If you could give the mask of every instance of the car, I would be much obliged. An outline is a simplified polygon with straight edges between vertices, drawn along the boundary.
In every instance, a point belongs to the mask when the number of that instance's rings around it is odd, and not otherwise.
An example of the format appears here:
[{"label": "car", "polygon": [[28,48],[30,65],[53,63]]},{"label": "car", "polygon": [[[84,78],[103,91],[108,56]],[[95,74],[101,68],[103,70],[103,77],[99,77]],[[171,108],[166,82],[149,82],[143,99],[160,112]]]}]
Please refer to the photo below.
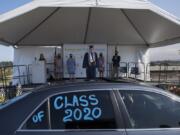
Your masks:
[{"label": "car", "polygon": [[0,134],[3,135],[86,135],[158,135],[162,134],[167,135],[180,135],[180,98],[168,92],[161,89],[135,83],[123,83],[101,82],[82,82],[80,83],[74,83],[54,85],[49,85],[36,89],[32,92],[27,93],[14,101],[1,106],[0,113]]}]

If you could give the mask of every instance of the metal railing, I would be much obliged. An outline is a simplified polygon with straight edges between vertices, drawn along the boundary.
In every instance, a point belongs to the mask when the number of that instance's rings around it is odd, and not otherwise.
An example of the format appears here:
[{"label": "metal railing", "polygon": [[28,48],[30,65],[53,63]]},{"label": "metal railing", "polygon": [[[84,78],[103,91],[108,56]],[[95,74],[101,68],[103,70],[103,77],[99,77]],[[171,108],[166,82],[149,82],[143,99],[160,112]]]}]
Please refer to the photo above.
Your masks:
[{"label": "metal railing", "polygon": [[0,83],[0,88],[4,88],[5,86],[5,78],[3,77],[5,77],[3,68],[1,66],[0,68],[0,81],[1,85]]},{"label": "metal railing", "polygon": [[[120,79],[121,78],[132,78],[137,79],[141,78],[141,80],[145,81],[151,81],[156,82],[160,83],[164,82],[168,82],[168,74],[169,66],[167,65],[162,64],[156,65],[158,77],[156,78],[159,78],[155,80],[151,77],[151,80],[150,79],[150,70],[154,65],[149,64],[151,63],[146,64],[138,62],[120,62],[120,65],[118,71]],[[5,88],[9,86],[11,81],[13,80],[17,80],[18,83],[22,85],[27,84],[25,85],[32,84],[32,75],[31,71],[32,65],[30,64],[28,65],[20,65],[6,66],[0,67],[0,88]],[[112,63],[108,63],[106,71],[107,75],[106,74],[107,78],[112,78],[113,73],[113,68]],[[47,63],[47,73],[50,75],[54,75],[54,67],[53,63]],[[5,73],[10,69],[16,71],[16,74],[12,75],[14,76],[9,76]],[[176,74],[179,75],[179,79],[180,77],[180,71],[173,71],[178,73]],[[151,76],[153,74],[152,73],[155,71],[151,71]],[[179,80],[176,80],[180,82],[180,78]]]},{"label": "metal railing", "polygon": [[[19,88],[22,85],[26,83],[27,85],[29,82],[29,78],[28,65],[13,65],[11,66],[1,66],[0,69],[0,97],[1,101],[0,102],[5,101],[14,97],[17,96],[22,93]],[[12,83],[12,80],[16,80],[18,81],[18,85],[16,86],[15,87]],[[17,74],[15,75],[13,75],[13,71],[15,71],[16,69]],[[23,70],[23,72],[20,71]]]},{"label": "metal railing", "polygon": [[157,82],[158,84],[165,83],[163,84],[167,83],[166,84],[172,83],[170,84],[180,84],[180,65],[172,65],[165,63],[160,63],[156,64],[150,65],[151,71],[151,81],[153,82]]},{"label": "metal railing", "polygon": [[[169,68],[168,69],[168,65],[163,65],[163,64],[156,65],[158,69],[158,80],[153,80],[151,77],[151,80],[150,79],[150,68],[154,66],[150,64],[151,63],[146,64],[139,62],[120,62],[120,65],[118,70],[119,76],[117,77],[122,78],[131,78],[144,81],[152,81],[160,83],[164,82],[168,82],[168,77],[167,72]],[[0,67],[0,88],[6,88],[12,85],[12,83],[11,85],[12,80],[17,80],[18,84],[22,85],[26,84],[27,85],[31,85],[32,83],[32,72],[31,74],[32,65],[30,64],[28,65],[22,65],[4,66]],[[107,78],[113,78],[113,68],[112,63],[108,63],[106,68]],[[47,69],[48,69],[47,72],[49,75],[54,75],[54,64],[52,63],[46,63]],[[16,74],[13,74],[13,76],[9,76],[6,74],[9,69],[13,70],[11,71],[16,71]],[[177,74],[179,74],[179,84],[180,82],[180,71],[178,71]],[[152,73],[154,71],[151,71],[151,75]]]},{"label": "metal railing", "polygon": [[[118,74],[119,74],[118,78],[130,78],[137,79],[141,80],[146,81],[149,73],[148,73],[147,69],[149,69],[146,67],[150,65],[139,62],[120,62],[120,65],[118,69]],[[113,78],[113,67],[112,63],[108,63],[107,77],[109,78]]]}]

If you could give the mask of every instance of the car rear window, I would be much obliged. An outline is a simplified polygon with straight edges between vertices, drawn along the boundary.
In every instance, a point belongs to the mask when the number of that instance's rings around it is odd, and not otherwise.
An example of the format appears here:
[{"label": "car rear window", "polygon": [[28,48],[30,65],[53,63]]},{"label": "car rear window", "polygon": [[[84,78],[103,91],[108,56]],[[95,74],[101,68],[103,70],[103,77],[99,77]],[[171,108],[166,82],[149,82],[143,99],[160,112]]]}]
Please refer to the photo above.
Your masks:
[{"label": "car rear window", "polygon": [[79,92],[72,92],[61,94],[54,95],[47,99],[47,101],[41,105],[33,112],[25,123],[22,129],[24,130],[26,129],[30,130],[49,129],[53,130],[76,129],[116,129],[117,125],[115,116],[115,112],[112,101],[112,95],[110,95],[110,91],[83,91]]},{"label": "car rear window", "polygon": [[31,116],[27,121],[23,127],[23,129],[47,129],[49,128],[48,121],[48,110],[47,101],[41,105]]},{"label": "car rear window", "polygon": [[90,92],[79,92],[64,94],[53,96],[50,100],[51,109],[50,107],[51,116],[51,128],[54,129],[111,129],[116,128],[116,124],[113,106],[111,100],[111,98],[108,91],[92,91]]},{"label": "car rear window", "polygon": [[157,93],[144,91],[121,91],[122,98],[129,114],[130,119],[132,126],[132,128],[175,128],[180,127],[180,102],[163,95]]}]

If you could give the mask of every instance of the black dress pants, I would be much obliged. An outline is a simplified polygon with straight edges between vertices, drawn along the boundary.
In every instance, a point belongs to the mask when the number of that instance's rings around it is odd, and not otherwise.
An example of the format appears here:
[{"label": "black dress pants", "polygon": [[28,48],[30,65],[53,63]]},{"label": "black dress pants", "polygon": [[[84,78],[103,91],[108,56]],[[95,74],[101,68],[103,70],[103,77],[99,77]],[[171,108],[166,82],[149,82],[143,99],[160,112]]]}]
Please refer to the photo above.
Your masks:
[{"label": "black dress pants", "polygon": [[87,79],[96,79],[96,66],[94,65],[90,65],[92,66],[88,66],[86,69],[86,73]]}]

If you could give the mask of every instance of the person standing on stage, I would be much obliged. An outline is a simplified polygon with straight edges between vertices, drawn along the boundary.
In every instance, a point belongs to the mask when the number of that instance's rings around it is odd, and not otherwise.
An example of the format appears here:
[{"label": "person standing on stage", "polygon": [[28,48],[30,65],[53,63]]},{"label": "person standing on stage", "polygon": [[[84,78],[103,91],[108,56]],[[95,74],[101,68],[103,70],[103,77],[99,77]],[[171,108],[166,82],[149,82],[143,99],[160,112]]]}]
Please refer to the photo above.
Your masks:
[{"label": "person standing on stage", "polygon": [[83,68],[86,68],[86,74],[87,80],[94,80],[96,77],[96,69],[98,60],[97,55],[97,54],[94,50],[94,46],[90,45],[92,46],[89,46],[89,52],[86,52],[84,56],[83,63]]},{"label": "person standing on stage", "polygon": [[112,59],[113,67],[113,77],[114,79],[118,79],[119,75],[119,69],[121,57],[118,55],[118,51],[116,50],[115,49],[115,54]]},{"label": "person standing on stage", "polygon": [[61,80],[62,78],[63,69],[62,64],[61,54],[59,52],[57,56],[56,55],[54,60],[55,72],[55,79],[57,80]]},{"label": "person standing on stage", "polygon": [[46,64],[46,60],[43,53],[41,53],[39,59],[39,61],[44,61]]},{"label": "person standing on stage", "polygon": [[101,53],[99,54],[98,63],[98,67],[99,75],[100,79],[103,79],[104,75],[105,63],[103,53]]},{"label": "person standing on stage", "polygon": [[71,82],[72,81],[75,80],[75,76],[76,64],[75,57],[74,59],[72,54],[70,54],[66,64],[67,64],[67,70],[70,77]]}]

